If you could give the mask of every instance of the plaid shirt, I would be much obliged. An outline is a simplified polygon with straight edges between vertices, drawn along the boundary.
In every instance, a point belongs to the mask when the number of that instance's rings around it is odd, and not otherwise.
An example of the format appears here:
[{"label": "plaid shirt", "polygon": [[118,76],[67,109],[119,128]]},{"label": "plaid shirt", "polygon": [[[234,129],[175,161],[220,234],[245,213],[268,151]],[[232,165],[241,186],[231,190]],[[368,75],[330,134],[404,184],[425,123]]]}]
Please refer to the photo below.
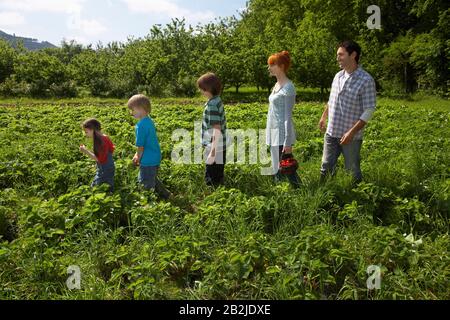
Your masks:
[{"label": "plaid shirt", "polygon": [[[358,120],[362,120],[367,123],[371,118],[376,106],[376,89],[374,79],[365,71],[360,67],[354,71],[346,81],[341,90],[340,88],[345,75],[343,70],[336,74],[333,81],[330,96],[328,103],[328,109],[329,119],[326,133],[332,137],[340,138],[354,126]],[[354,135],[354,140],[362,140],[364,128]]]},{"label": "plaid shirt", "polygon": [[218,142],[218,146],[219,150],[226,147],[226,119],[224,107],[220,96],[215,96],[208,101],[205,105],[202,122],[202,129],[201,133],[203,146],[210,146],[212,141],[213,130],[213,126],[218,124],[221,128],[222,140]]}]

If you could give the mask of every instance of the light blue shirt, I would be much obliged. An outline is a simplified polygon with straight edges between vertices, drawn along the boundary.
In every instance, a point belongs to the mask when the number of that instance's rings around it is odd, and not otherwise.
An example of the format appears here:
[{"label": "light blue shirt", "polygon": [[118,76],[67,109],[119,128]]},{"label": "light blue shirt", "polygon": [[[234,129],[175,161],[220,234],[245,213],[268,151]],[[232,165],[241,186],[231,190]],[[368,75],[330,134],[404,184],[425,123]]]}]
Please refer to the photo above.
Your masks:
[{"label": "light blue shirt", "polygon": [[296,140],[296,134],[292,117],[293,109],[296,97],[296,90],[294,85],[290,80],[286,84],[277,91],[273,90],[269,98],[269,106],[266,129],[266,144],[272,146],[292,146]]},{"label": "light blue shirt", "polygon": [[161,151],[156,132],[156,129],[153,120],[148,116],[140,120],[137,124],[135,128],[136,136],[136,146],[145,148],[140,161],[141,166],[159,166],[161,161]]}]

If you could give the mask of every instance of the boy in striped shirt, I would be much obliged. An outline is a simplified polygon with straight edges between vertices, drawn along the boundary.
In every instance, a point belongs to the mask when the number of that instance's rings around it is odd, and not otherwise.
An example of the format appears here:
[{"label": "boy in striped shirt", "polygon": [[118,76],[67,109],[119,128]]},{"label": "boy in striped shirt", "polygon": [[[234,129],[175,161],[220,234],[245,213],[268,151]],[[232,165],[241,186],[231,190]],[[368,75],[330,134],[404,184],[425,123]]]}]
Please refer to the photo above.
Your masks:
[{"label": "boy in striped shirt", "polygon": [[222,88],[220,79],[214,73],[207,73],[198,79],[197,84],[201,92],[208,100],[203,113],[202,130],[201,134],[202,138],[202,144],[205,149],[206,164],[205,175],[205,181],[208,186],[217,186],[223,184],[224,180],[224,165],[226,161],[226,120],[224,107],[220,95]]}]

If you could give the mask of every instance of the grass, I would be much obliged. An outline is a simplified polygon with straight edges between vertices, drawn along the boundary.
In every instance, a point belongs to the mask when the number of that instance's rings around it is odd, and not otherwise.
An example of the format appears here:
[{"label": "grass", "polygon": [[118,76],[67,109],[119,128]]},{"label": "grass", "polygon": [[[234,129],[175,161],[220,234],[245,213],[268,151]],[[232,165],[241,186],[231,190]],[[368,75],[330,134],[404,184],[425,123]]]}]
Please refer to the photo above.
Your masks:
[{"label": "grass", "polygon": [[[163,156],[160,177],[176,197],[170,201],[159,200],[150,192],[144,192],[135,183],[137,172],[131,163],[134,139],[133,124],[123,100],[80,99],[72,100],[0,100],[0,277],[2,299],[399,299],[449,299],[449,288],[448,223],[450,204],[450,144],[448,132],[449,101],[430,97],[415,97],[412,101],[381,98],[374,118],[368,126],[362,152],[364,183],[354,187],[350,178],[342,169],[342,158],[337,176],[323,185],[318,182],[323,137],[317,129],[317,123],[323,108],[322,102],[299,102],[293,115],[299,139],[293,151],[300,162],[301,189],[293,190],[285,183],[275,185],[268,177],[259,175],[259,165],[226,165],[226,185],[214,191],[203,184],[203,165],[179,165],[169,161],[173,145],[171,134],[177,128],[193,129],[193,122],[200,119],[204,102],[200,99],[153,99],[152,115],[157,125]],[[97,117],[116,145],[116,192],[110,196],[103,187],[91,189],[89,185],[95,171],[93,163],[78,152],[79,143],[85,143],[79,123],[91,115]],[[227,121],[230,128],[264,128],[267,102],[226,102]],[[382,290],[369,290],[366,283],[370,264],[381,266]],[[69,265],[79,265],[82,273],[81,290],[69,290],[66,285]]]}]

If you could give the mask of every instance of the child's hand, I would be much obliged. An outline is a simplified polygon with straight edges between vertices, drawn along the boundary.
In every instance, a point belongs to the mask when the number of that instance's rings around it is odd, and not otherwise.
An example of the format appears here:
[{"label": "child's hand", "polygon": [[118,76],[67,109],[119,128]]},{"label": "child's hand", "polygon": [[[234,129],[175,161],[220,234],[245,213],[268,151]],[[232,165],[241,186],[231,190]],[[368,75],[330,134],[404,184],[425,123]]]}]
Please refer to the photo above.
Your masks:
[{"label": "child's hand", "polygon": [[87,149],[85,145],[80,145],[79,150],[81,151],[79,152],[86,153],[87,151]]},{"label": "child's hand", "polygon": [[140,160],[138,154],[135,154],[132,160],[134,165],[137,166],[141,165],[140,164]]}]

